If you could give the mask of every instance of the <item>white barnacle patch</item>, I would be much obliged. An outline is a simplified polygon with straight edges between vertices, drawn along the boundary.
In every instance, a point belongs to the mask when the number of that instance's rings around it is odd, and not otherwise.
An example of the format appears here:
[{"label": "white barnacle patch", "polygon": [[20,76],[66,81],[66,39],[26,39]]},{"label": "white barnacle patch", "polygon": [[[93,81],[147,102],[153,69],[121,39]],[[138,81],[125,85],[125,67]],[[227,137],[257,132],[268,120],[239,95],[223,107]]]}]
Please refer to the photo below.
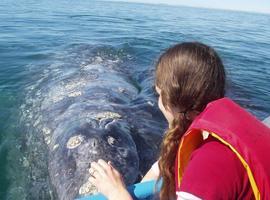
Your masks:
[{"label": "white barnacle patch", "polygon": [[52,137],[48,136],[44,138],[46,144],[49,145],[51,142],[51,138]]},{"label": "white barnacle patch", "polygon": [[76,136],[71,137],[68,141],[66,145],[68,149],[73,149],[77,147],[83,142],[84,138],[84,137],[80,135],[76,135]]},{"label": "white barnacle patch", "polygon": [[82,94],[82,92],[80,91],[74,91],[76,92],[72,92],[68,94],[68,97],[75,97],[83,95]]},{"label": "white barnacle patch", "polygon": [[153,107],[154,106],[154,102],[150,101],[147,101],[147,104]]},{"label": "white barnacle patch", "polygon": [[93,149],[89,149],[89,153],[94,154],[98,154],[98,151]]},{"label": "white barnacle patch", "polygon": [[118,91],[121,93],[125,93],[126,91],[124,88],[120,87],[119,86]]},{"label": "white barnacle patch", "polygon": [[28,160],[26,159],[28,158],[23,157],[23,166],[25,167],[29,167],[30,164]]},{"label": "white barnacle patch", "polygon": [[95,119],[100,121],[104,119],[117,119],[121,118],[121,115],[117,113],[113,112],[108,112],[110,111],[106,112],[99,113],[94,117]]},{"label": "white barnacle patch", "polygon": [[44,127],[42,130],[44,135],[50,135],[51,131],[49,128]]},{"label": "white barnacle patch", "polygon": [[113,145],[115,141],[115,138],[111,137],[113,136],[108,136],[107,140],[110,145]]},{"label": "white barnacle patch", "polygon": [[59,144],[57,144],[53,146],[53,151],[57,149],[59,146]]},{"label": "white barnacle patch", "polygon": [[60,96],[53,96],[52,99],[53,103],[56,103],[64,99],[64,96],[58,95]]},{"label": "white barnacle patch", "polygon": [[79,87],[87,85],[85,84],[87,83],[80,81],[76,81],[78,82],[72,82],[68,83],[64,86],[66,90],[74,90],[74,89]]},{"label": "white barnacle patch", "polygon": [[79,194],[81,195],[92,194],[97,193],[97,190],[95,186],[88,180],[88,181],[81,186],[79,190]]},{"label": "white barnacle patch", "polygon": [[46,127],[42,128],[42,131],[44,138],[45,143],[48,145],[51,143],[51,129],[50,129]]}]

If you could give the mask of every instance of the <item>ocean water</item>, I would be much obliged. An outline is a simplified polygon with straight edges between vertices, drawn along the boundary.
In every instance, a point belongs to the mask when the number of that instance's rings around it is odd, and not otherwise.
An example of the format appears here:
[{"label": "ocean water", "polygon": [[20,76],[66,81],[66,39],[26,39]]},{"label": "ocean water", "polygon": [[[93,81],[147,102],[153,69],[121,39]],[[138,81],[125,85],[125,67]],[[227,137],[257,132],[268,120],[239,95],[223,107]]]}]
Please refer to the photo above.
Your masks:
[{"label": "ocean water", "polygon": [[[160,53],[172,44],[185,41],[200,41],[212,46],[220,53],[226,67],[228,78],[228,86],[227,95],[232,98],[258,118],[263,119],[270,115],[270,15],[251,13],[169,6],[114,2],[73,0],[64,1],[40,0],[42,1],[0,0],[0,173],[0,199],[54,199],[46,169],[46,153],[42,154],[46,149],[42,143],[41,136],[33,136],[35,130],[29,128],[29,124],[34,124],[38,120],[32,117],[39,108],[39,99],[47,99],[46,88],[50,88],[70,74],[75,73],[78,67],[85,66],[94,60],[103,63],[115,63],[111,66],[120,66],[122,70],[127,70],[139,91],[144,91],[144,95],[152,94],[151,86],[153,79],[154,64]],[[29,140],[38,148],[28,149]],[[35,159],[40,156],[40,163]],[[37,166],[34,171],[31,166]]]}]

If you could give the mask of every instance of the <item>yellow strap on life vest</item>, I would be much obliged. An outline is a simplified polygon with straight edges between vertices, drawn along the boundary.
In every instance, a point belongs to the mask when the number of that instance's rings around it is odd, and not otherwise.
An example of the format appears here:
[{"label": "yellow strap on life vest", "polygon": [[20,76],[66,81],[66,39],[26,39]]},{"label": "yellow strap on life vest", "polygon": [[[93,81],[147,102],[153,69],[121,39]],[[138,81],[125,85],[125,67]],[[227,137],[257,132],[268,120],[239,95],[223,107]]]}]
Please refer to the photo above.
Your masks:
[{"label": "yellow strap on life vest", "polygon": [[237,156],[241,162],[245,169],[248,175],[249,180],[254,194],[256,200],[260,200],[260,192],[257,185],[252,172],[248,164],[247,163],[237,150],[231,145],[216,134],[212,132],[210,132],[211,135],[230,148]]},{"label": "yellow strap on life vest", "polygon": [[[198,130],[193,130],[184,136],[184,137],[181,141],[179,148],[178,157],[178,187],[180,187],[180,184],[186,167],[190,159],[192,152],[202,144],[203,140],[202,134],[198,134]],[[231,149],[236,155],[241,162],[245,169],[247,173],[253,192],[256,200],[261,200],[260,193],[252,172],[249,166],[242,156],[241,155],[233,146],[213,132],[209,132],[209,134]]]}]

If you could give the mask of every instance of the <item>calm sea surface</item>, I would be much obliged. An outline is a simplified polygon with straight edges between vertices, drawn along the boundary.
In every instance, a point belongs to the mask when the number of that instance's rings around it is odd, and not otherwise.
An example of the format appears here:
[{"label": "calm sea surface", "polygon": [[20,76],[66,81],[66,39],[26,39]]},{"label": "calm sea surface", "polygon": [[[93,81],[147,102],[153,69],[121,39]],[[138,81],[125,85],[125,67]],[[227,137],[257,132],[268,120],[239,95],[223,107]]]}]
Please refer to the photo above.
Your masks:
[{"label": "calm sea surface", "polygon": [[[263,119],[270,115],[270,15],[238,12],[157,5],[103,2],[99,1],[65,0],[47,1],[0,0],[0,173],[0,199],[39,199],[38,193],[44,192],[42,198],[49,199],[51,195],[49,186],[45,187],[48,181],[47,172],[39,172],[39,177],[43,176],[42,180],[35,178],[35,171],[31,170],[32,163],[27,156],[25,144],[27,129],[23,116],[28,116],[35,108],[27,108],[27,102],[37,94],[36,85],[44,83],[40,80],[49,79],[51,73],[59,73],[59,69],[68,71],[70,66],[82,65],[88,62],[92,55],[99,55],[103,60],[116,61],[132,71],[139,85],[144,83],[144,72],[153,68],[154,63],[160,53],[165,49],[176,42],[189,41],[201,41],[214,47],[220,54],[224,61],[228,76],[228,95],[259,118]],[[33,183],[39,187],[33,189]]]}]

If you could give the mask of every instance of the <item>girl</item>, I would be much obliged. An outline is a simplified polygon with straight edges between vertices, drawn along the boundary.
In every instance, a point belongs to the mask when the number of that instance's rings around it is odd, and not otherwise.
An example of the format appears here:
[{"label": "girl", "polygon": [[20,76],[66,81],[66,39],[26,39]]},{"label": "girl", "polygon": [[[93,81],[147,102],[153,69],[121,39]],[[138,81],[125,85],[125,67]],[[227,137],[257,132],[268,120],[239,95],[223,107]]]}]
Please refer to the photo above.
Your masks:
[{"label": "girl", "polygon": [[[167,120],[169,127],[163,139],[158,165],[154,164],[143,180],[162,178],[163,182],[160,194],[160,200],[181,199],[257,199],[270,199],[270,189],[269,185],[270,175],[270,158],[264,154],[270,147],[270,130],[228,98],[223,98],[225,93],[225,71],[221,60],[213,49],[203,44],[195,42],[187,42],[173,46],[160,56],[156,66],[156,91],[159,95],[159,107]],[[108,199],[132,199],[127,191],[118,171],[103,160],[91,163],[92,176],[90,180]]]}]

